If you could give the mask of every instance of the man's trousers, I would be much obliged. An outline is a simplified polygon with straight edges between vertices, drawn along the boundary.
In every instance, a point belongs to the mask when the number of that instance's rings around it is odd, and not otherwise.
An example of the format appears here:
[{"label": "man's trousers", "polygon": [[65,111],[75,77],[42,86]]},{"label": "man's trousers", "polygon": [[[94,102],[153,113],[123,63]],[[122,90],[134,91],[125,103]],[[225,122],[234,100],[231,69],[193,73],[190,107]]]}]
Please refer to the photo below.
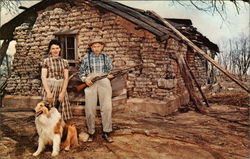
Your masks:
[{"label": "man's trousers", "polygon": [[95,82],[92,86],[85,88],[85,108],[86,120],[89,134],[94,134],[95,132],[95,126],[96,110],[98,98],[99,98],[100,108],[102,121],[103,131],[106,132],[111,132],[112,130],[112,100],[111,102],[112,94],[112,90],[110,80],[106,78],[103,79]]}]

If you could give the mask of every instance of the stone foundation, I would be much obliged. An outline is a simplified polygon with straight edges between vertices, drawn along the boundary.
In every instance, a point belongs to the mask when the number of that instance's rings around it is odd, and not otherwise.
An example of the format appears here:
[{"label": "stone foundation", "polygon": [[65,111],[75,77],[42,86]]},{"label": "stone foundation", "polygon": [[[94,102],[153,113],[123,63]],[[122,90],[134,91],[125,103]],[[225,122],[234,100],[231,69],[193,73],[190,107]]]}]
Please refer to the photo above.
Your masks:
[{"label": "stone foundation", "polygon": [[177,111],[180,106],[188,104],[190,100],[189,95],[187,91],[186,91],[181,95],[175,96],[175,97],[173,96],[168,99],[167,102],[159,101],[158,100],[144,99],[132,98],[127,100],[126,111],[137,112],[146,112],[155,113],[160,115],[163,116],[171,114]]},{"label": "stone foundation", "polygon": [[43,99],[39,96],[19,96],[11,95],[8,95],[4,96],[2,103],[3,101],[3,106],[10,109],[25,108],[25,109],[28,108],[34,109],[38,102],[39,102]]},{"label": "stone foundation", "polygon": [[[38,102],[39,102],[43,99],[39,96],[21,96],[9,95],[5,95],[2,102],[4,107],[4,108],[20,110],[21,109],[34,109]],[[125,109],[125,105],[127,100],[127,95],[126,94],[112,98],[113,110],[113,112],[122,111],[126,110]],[[82,105],[75,105],[73,104],[71,108],[74,115],[84,115],[84,106]],[[97,111],[99,108],[100,107],[97,107]]]},{"label": "stone foundation", "polygon": [[[118,111],[140,112],[144,112],[155,113],[160,115],[163,116],[176,112],[181,105],[183,105],[188,104],[189,100],[189,96],[187,92],[187,91],[181,95],[173,97],[173,96],[168,98],[167,102],[163,101],[147,99],[132,98],[128,99],[126,95],[116,97],[112,99],[113,107],[113,111],[114,113]],[[20,96],[6,95],[3,99],[3,104],[5,108],[12,109],[34,109],[37,103],[41,101],[42,100],[40,96]],[[76,106],[72,105],[72,111],[74,115],[84,115],[84,106]],[[97,107],[97,110],[99,110],[99,107]]]}]

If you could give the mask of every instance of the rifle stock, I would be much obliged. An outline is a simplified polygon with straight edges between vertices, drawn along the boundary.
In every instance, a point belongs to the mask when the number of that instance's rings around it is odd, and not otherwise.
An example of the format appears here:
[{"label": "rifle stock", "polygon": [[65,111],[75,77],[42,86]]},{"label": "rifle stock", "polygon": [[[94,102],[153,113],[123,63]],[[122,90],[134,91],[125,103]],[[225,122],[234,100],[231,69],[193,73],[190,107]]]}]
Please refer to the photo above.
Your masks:
[{"label": "rifle stock", "polygon": [[[125,69],[112,72],[110,73],[114,75],[115,76],[111,79],[110,80],[114,79],[115,78],[120,75],[122,75],[128,72],[130,72],[129,70],[132,68],[134,68],[142,65],[140,64],[138,65],[136,65],[136,66]],[[80,92],[81,90],[86,88],[87,87],[88,87],[86,83],[82,83],[84,84],[81,84],[77,86],[76,87],[77,92]],[[107,73],[106,75],[100,76],[98,76],[92,79],[92,81],[93,83],[97,81],[107,77],[108,75]]]},{"label": "rifle stock", "polygon": [[87,87],[86,83],[82,83],[84,84],[81,84],[77,86],[76,87],[77,92],[79,92],[83,89]]}]

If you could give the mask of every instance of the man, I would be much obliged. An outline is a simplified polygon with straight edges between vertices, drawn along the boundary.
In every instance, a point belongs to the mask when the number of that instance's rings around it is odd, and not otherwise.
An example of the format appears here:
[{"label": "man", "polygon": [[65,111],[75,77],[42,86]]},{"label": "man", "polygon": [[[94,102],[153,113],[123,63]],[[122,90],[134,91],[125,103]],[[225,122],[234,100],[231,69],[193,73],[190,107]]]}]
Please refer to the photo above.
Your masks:
[{"label": "man", "polygon": [[[86,119],[89,137],[88,140],[89,142],[93,141],[95,130],[95,123],[96,109],[98,98],[99,98],[103,130],[103,138],[108,142],[114,142],[110,136],[110,132],[112,131],[112,103],[111,99],[112,95],[112,90],[109,78],[113,78],[113,74],[109,74],[111,72],[112,68],[110,57],[103,53],[102,52],[105,45],[100,38],[95,38],[88,46],[92,49],[83,57],[79,72],[79,76],[82,81],[86,83],[90,87],[85,88],[85,109]],[[102,79],[94,83],[90,80],[94,78],[94,77],[103,75],[108,74],[107,78]]]}]

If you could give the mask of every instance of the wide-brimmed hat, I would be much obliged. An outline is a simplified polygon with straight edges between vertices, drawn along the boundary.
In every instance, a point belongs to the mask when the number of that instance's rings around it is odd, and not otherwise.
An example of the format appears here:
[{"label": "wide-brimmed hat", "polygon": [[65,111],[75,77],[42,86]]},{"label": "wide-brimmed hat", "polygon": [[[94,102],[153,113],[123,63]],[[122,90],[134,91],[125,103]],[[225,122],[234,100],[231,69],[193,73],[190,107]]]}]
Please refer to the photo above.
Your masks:
[{"label": "wide-brimmed hat", "polygon": [[94,43],[99,43],[103,45],[105,45],[105,43],[104,43],[102,38],[98,37],[94,38],[89,44],[90,48]]}]

